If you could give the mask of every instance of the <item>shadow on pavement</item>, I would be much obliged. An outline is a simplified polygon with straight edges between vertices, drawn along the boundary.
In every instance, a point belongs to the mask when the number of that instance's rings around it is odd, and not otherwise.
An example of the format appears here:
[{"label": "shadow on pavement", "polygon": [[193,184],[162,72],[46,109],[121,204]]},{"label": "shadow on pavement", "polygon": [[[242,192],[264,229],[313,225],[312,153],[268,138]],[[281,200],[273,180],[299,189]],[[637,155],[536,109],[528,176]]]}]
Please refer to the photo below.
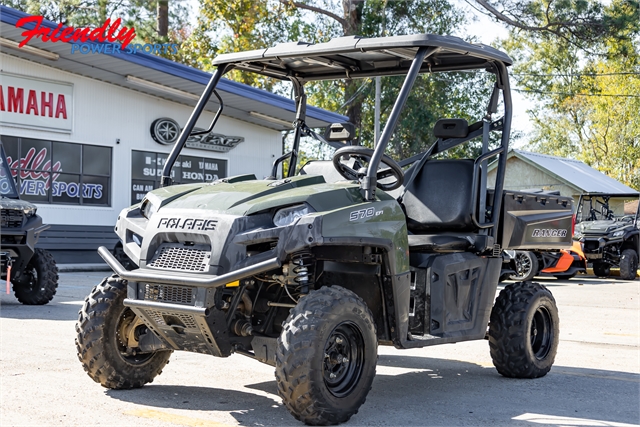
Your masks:
[{"label": "shadow on pavement", "polygon": [[[503,378],[492,368],[486,368],[476,364],[451,360],[399,355],[380,355],[377,375],[365,404],[347,425],[455,426],[462,425],[482,425],[537,426],[521,418],[526,414],[542,414],[553,417],[564,417],[565,426],[568,419],[578,418],[608,422],[636,424],[640,418],[638,406],[640,375],[630,373],[562,367],[554,367],[546,377],[531,380]],[[247,391],[214,388],[167,385],[150,385],[138,390],[105,392],[112,398],[146,406],[203,411],[227,411],[242,425],[302,425],[289,415],[277,395],[275,381],[245,385]],[[251,389],[268,393],[270,397],[250,392]],[[578,422],[570,425],[610,425],[606,424],[587,424]],[[502,420],[494,414],[496,406],[501,414]],[[193,414],[199,419],[204,414]],[[613,408],[610,402],[617,402]]]},{"label": "shadow on pavement", "polygon": [[[302,425],[294,419],[283,406],[280,399],[277,395],[271,398],[249,392],[216,388],[180,386],[176,385],[156,385],[152,384],[136,390],[107,390],[106,394],[115,399],[147,406],[198,411],[218,411],[229,412],[242,425],[253,426],[257,423],[261,425],[288,426],[297,426]],[[275,380],[271,382],[266,382],[257,385],[256,389],[272,384],[275,390]],[[202,414],[193,413],[193,417],[200,419],[207,418]]]},{"label": "shadow on pavement", "polygon": [[0,318],[23,319],[34,319],[58,321],[61,320],[72,320],[74,321],[78,319],[78,312],[82,306],[79,301],[56,301],[55,297],[52,301],[45,305],[24,305],[20,303],[11,295],[3,295],[0,304]]}]

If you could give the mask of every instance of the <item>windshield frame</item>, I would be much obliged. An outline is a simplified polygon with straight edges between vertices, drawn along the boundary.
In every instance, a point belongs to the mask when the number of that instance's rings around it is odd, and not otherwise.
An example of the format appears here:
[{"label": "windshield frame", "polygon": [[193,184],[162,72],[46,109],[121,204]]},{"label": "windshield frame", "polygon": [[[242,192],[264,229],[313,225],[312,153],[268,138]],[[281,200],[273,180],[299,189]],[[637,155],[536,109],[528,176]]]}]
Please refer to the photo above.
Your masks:
[{"label": "windshield frame", "polygon": [[[633,222],[637,222],[640,214],[640,202],[634,213],[629,214],[621,213],[616,213],[616,210],[608,207],[610,201],[615,202],[616,200],[623,201],[640,200],[640,193],[620,194],[615,194],[595,193],[593,194],[582,194],[579,199],[576,209],[576,224],[591,221],[616,221],[626,216],[633,215]],[[582,214],[586,205],[589,209],[589,213],[585,216]],[[610,215],[603,214],[604,208],[609,209]],[[603,202],[607,204],[606,208]]]}]

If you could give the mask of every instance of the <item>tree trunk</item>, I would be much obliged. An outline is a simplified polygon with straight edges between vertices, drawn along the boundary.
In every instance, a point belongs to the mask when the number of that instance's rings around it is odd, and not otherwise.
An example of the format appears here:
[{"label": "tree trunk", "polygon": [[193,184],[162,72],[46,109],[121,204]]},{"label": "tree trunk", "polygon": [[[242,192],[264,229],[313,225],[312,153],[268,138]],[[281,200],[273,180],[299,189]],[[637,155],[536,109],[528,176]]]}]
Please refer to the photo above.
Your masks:
[{"label": "tree trunk", "polygon": [[157,31],[159,36],[164,37],[168,35],[168,0],[158,0],[157,9]]}]

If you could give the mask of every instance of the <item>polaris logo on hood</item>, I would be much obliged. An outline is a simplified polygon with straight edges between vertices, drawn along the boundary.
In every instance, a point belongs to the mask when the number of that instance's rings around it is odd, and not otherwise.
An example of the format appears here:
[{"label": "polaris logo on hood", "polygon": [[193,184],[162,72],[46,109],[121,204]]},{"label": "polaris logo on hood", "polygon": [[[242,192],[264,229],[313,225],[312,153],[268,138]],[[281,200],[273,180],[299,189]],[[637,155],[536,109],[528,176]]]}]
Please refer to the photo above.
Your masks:
[{"label": "polaris logo on hood", "polygon": [[211,231],[215,230],[217,224],[217,220],[209,219],[180,218],[179,218],[161,218],[159,222],[159,227],[163,227],[169,229],[198,230],[196,231]]},{"label": "polaris logo on hood", "polygon": [[567,233],[567,229],[534,229],[533,234],[532,232],[532,237],[544,238],[547,237],[566,237]]}]

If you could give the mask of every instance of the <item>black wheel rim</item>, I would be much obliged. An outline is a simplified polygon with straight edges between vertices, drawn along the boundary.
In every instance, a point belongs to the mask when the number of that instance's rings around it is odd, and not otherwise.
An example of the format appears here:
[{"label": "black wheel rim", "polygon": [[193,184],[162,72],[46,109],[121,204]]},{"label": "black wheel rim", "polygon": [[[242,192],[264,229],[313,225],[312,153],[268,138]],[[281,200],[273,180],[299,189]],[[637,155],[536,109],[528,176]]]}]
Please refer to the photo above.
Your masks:
[{"label": "black wheel rim", "polygon": [[530,341],[533,353],[537,360],[542,360],[548,356],[554,338],[553,335],[552,321],[550,313],[546,308],[541,306],[535,312],[532,320],[530,334]]},{"label": "black wheel rim", "polygon": [[124,309],[118,318],[117,324],[115,329],[116,333],[115,338],[115,342],[119,354],[124,361],[132,365],[141,365],[147,362],[155,353],[141,353],[134,350],[136,349],[129,348],[127,344],[128,340],[129,329],[134,326],[136,317],[135,313],[128,307],[124,307]]},{"label": "black wheel rim", "polygon": [[35,265],[32,258],[29,262],[23,274],[24,274],[27,279],[25,283],[27,286],[28,291],[32,294],[36,294],[39,290],[39,274],[38,270]]},{"label": "black wheel rim", "polygon": [[343,322],[334,328],[325,344],[324,353],[323,374],[326,387],[335,397],[344,397],[349,395],[354,389],[361,378],[364,366],[364,338],[359,328],[353,322]]}]

